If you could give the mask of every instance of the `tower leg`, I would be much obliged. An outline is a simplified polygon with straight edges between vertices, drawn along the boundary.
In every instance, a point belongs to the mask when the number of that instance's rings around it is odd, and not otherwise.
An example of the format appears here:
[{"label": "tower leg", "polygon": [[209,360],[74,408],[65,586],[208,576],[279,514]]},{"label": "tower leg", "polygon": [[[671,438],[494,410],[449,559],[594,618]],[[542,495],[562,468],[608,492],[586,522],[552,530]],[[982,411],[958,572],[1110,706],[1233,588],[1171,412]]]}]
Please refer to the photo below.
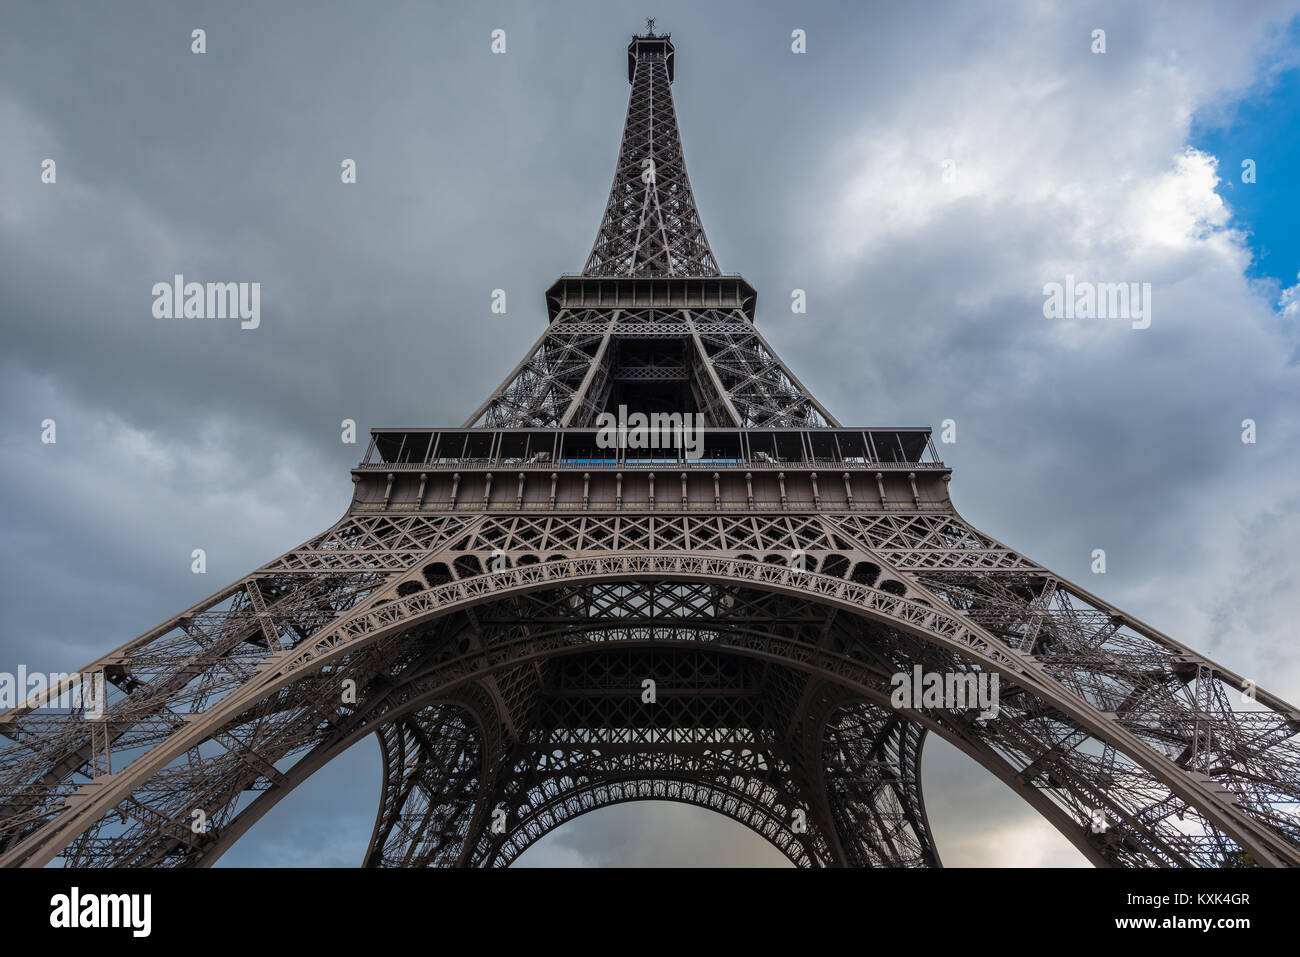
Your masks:
[{"label": "tower leg", "polygon": [[889,709],[861,702],[837,710],[825,726],[823,775],[827,801],[846,865],[858,867],[941,867],[941,863],[924,809],[920,776],[920,758],[925,732],[920,725]]},{"label": "tower leg", "polygon": [[450,705],[435,705],[382,726],[377,733],[383,756],[383,791],[378,816],[364,864],[368,867],[452,866],[460,862],[479,802],[484,766],[483,732],[464,710]]}]

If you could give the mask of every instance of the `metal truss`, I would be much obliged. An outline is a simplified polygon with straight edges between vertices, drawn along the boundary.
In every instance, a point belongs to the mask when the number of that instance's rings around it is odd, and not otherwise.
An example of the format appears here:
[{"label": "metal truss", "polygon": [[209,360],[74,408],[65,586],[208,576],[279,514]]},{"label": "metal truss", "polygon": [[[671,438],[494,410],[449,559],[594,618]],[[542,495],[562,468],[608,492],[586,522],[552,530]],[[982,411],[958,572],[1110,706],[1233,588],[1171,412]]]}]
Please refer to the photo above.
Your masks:
[{"label": "metal truss", "polygon": [[629,69],[632,88],[621,146],[609,199],[584,274],[601,276],[664,275],[709,276],[720,273],[704,232],[689,183],[671,92],[674,53],[668,37],[637,37],[629,50]]},{"label": "metal truss", "polygon": [[[919,765],[925,735],[938,734],[1006,783],[1097,865],[1234,867],[1300,865],[1300,711],[975,529],[955,511],[926,429],[841,430],[753,328],[754,290],[738,277],[719,276],[691,198],[670,98],[674,51],[667,37],[642,36],[628,47],[632,96],[614,188],[585,276],[563,278],[547,292],[551,325],[464,430],[376,430],[347,513],[335,526],[82,669],[104,674],[108,693],[102,717],[58,698],[71,681],[0,715],[0,866],[208,866],[303,781],[365,736],[378,736],[384,777],[367,866],[504,866],[561,823],[602,807],[649,798],[696,804],[742,823],[801,866],[938,867],[940,860],[926,816]],[[621,403],[645,411],[698,411],[711,429],[707,461],[594,460],[586,427]],[[891,703],[895,675],[923,672],[1000,681],[996,715],[956,702]]]},{"label": "metal truss", "polygon": [[[465,424],[497,428],[593,426],[599,413],[617,405],[615,390],[620,381],[680,381],[687,386],[690,404],[699,410],[707,426],[784,427],[839,425],[833,417],[806,389],[779,358],[741,309],[605,309],[566,309],[557,316],[524,359]],[[648,365],[632,347],[646,339],[661,344],[660,365]]]},{"label": "metal truss", "polygon": [[[726,515],[454,516],[350,516],[329,532],[99,662],[113,686],[107,718],[114,773],[95,775],[91,723],[80,714],[25,707],[5,714],[3,864],[41,865],[58,855],[76,864],[207,864],[294,786],[359,737],[383,728],[386,790],[369,862],[506,863],[553,825],[603,804],[658,795],[718,809],[762,833],[800,864],[937,864],[925,819],[917,769],[921,730],[939,733],[1007,782],[1098,864],[1223,866],[1298,862],[1296,710],[1264,693],[1242,701],[1244,681],[970,528],[956,515],[856,512],[772,517]],[[889,709],[890,676],[918,665],[937,672],[996,671],[1003,680],[1000,714],[984,722],[971,711]],[[660,706],[642,706],[639,681],[657,676]],[[333,570],[337,563],[374,566],[360,581]],[[486,570],[497,548],[516,556],[510,568]],[[939,571],[953,550],[969,554],[960,571]],[[784,559],[794,547],[805,551],[806,571]],[[505,808],[505,832],[490,829],[495,808]],[[716,765],[722,751],[746,756],[740,764]],[[210,826],[192,831],[195,809]],[[356,704],[342,694],[355,681]]]},{"label": "metal truss", "polygon": [[[612,307],[565,308],[555,315],[543,336],[467,424],[491,427],[588,426],[599,412],[617,405],[618,384],[639,381],[681,381],[686,387],[675,410],[686,404],[699,410],[709,426],[765,427],[838,424],[784,364],[754,327],[752,289],[749,301],[709,308],[649,308],[635,304]],[[609,200],[583,275],[591,277],[712,277],[720,275],[691,192],[671,95],[674,51],[667,37],[636,37],[629,49],[629,70],[632,86],[623,137]],[[651,339],[660,342],[659,362],[649,365],[635,349],[638,342]]]}]

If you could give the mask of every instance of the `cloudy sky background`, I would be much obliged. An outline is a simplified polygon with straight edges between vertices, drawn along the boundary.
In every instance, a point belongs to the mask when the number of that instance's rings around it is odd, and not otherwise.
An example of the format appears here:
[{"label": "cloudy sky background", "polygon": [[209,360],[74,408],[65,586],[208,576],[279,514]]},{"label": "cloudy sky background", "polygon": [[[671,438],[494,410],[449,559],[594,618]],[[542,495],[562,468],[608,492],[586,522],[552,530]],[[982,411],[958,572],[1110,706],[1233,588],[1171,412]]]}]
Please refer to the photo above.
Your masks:
[{"label": "cloudy sky background", "polygon": [[[327,527],[346,509],[362,445],[342,445],[338,426],[459,425],[517,360],[545,323],[542,290],[560,273],[581,270],[606,199],[627,99],[625,42],[653,14],[678,46],[676,101],[690,173],[709,238],[724,271],[743,273],[759,290],[758,323],[799,376],[846,425],[933,425],[955,418],[959,441],[943,448],[958,509],[980,528],[1292,701],[1300,701],[1296,576],[1300,521],[1297,325],[1300,313],[1295,130],[1300,126],[1300,3],[1123,3],[685,4],[652,4],[7,4],[0,40],[0,445],[3,451],[0,670],[72,670]],[[647,803],[598,811],[551,834],[521,864],[778,864],[783,858],[743,828],[703,810]],[[970,761],[931,737],[923,781],[942,856],[948,864],[1082,864],[1067,842]],[[223,864],[359,864],[378,800],[379,751],[367,739],[284,801],[223,859]],[[198,281],[261,281],[262,327],[153,319],[151,286],[179,272]],[[1065,277],[1153,284],[1153,323],[1045,320],[1041,287]],[[789,313],[791,289],[808,290],[808,315]],[[190,551],[207,550],[208,575],[190,574]],[[358,185],[338,181],[343,158],[357,160]],[[1089,573],[1092,549],[1107,550],[1107,575]],[[190,54],[192,28],[207,30],[207,54]],[[1257,184],[1239,182],[1244,157],[1259,162]],[[808,53],[790,53],[791,29],[807,30]],[[508,53],[491,55],[489,33],[506,29]],[[57,445],[39,442],[43,418],[57,420]],[[40,184],[43,158],[57,160],[57,184]],[[488,309],[496,287],[508,291],[507,316]],[[1240,442],[1242,419],[1257,420],[1258,444]],[[1094,28],[1106,29],[1107,54],[1089,52]],[[942,182],[943,160],[956,161],[956,183]]]}]

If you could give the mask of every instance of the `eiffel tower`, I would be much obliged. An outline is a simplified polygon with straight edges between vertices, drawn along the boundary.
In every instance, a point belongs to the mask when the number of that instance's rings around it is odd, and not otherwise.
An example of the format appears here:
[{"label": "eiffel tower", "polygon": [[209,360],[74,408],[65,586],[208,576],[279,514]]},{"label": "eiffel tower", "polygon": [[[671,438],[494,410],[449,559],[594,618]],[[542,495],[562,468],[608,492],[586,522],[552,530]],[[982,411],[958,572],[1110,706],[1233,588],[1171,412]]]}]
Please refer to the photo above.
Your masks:
[{"label": "eiffel tower", "polygon": [[[1300,712],[1270,694],[972,527],[956,511],[928,428],[844,428],[781,360],[755,326],[755,290],[741,277],[720,272],[694,203],[673,108],[675,46],[651,27],[627,47],[631,93],[613,186],[586,267],[546,290],[549,324],[523,360],[461,428],[376,429],[357,468],[352,505],[335,526],[90,664],[80,675],[104,675],[105,696],[57,707],[78,675],[0,716],[0,863],[7,866],[209,866],[284,796],[351,745],[373,733],[382,748],[383,784],[366,866],[504,866],[558,825],[597,808],[646,798],[695,804],[741,822],[801,866],[939,866],[918,773],[927,733],[944,738],[1021,795],[1095,865],[1237,867],[1300,864]],[[966,682],[999,680],[996,714],[946,696],[894,707],[895,676],[919,674]],[[613,444],[600,424],[621,408],[666,422],[703,422],[697,441],[638,448],[631,416]]]}]

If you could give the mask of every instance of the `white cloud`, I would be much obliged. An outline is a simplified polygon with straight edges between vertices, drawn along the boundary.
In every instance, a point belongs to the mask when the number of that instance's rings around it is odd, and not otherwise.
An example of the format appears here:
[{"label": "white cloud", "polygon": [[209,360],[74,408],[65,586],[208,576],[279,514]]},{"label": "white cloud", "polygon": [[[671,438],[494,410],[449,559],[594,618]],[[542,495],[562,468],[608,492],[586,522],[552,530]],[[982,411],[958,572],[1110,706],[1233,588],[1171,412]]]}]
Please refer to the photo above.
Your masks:
[{"label": "white cloud", "polygon": [[[1291,319],[1300,317],[1300,283],[1282,290],[1278,304],[1279,309],[1286,318]],[[1300,280],[1300,274],[1296,277]]]}]

